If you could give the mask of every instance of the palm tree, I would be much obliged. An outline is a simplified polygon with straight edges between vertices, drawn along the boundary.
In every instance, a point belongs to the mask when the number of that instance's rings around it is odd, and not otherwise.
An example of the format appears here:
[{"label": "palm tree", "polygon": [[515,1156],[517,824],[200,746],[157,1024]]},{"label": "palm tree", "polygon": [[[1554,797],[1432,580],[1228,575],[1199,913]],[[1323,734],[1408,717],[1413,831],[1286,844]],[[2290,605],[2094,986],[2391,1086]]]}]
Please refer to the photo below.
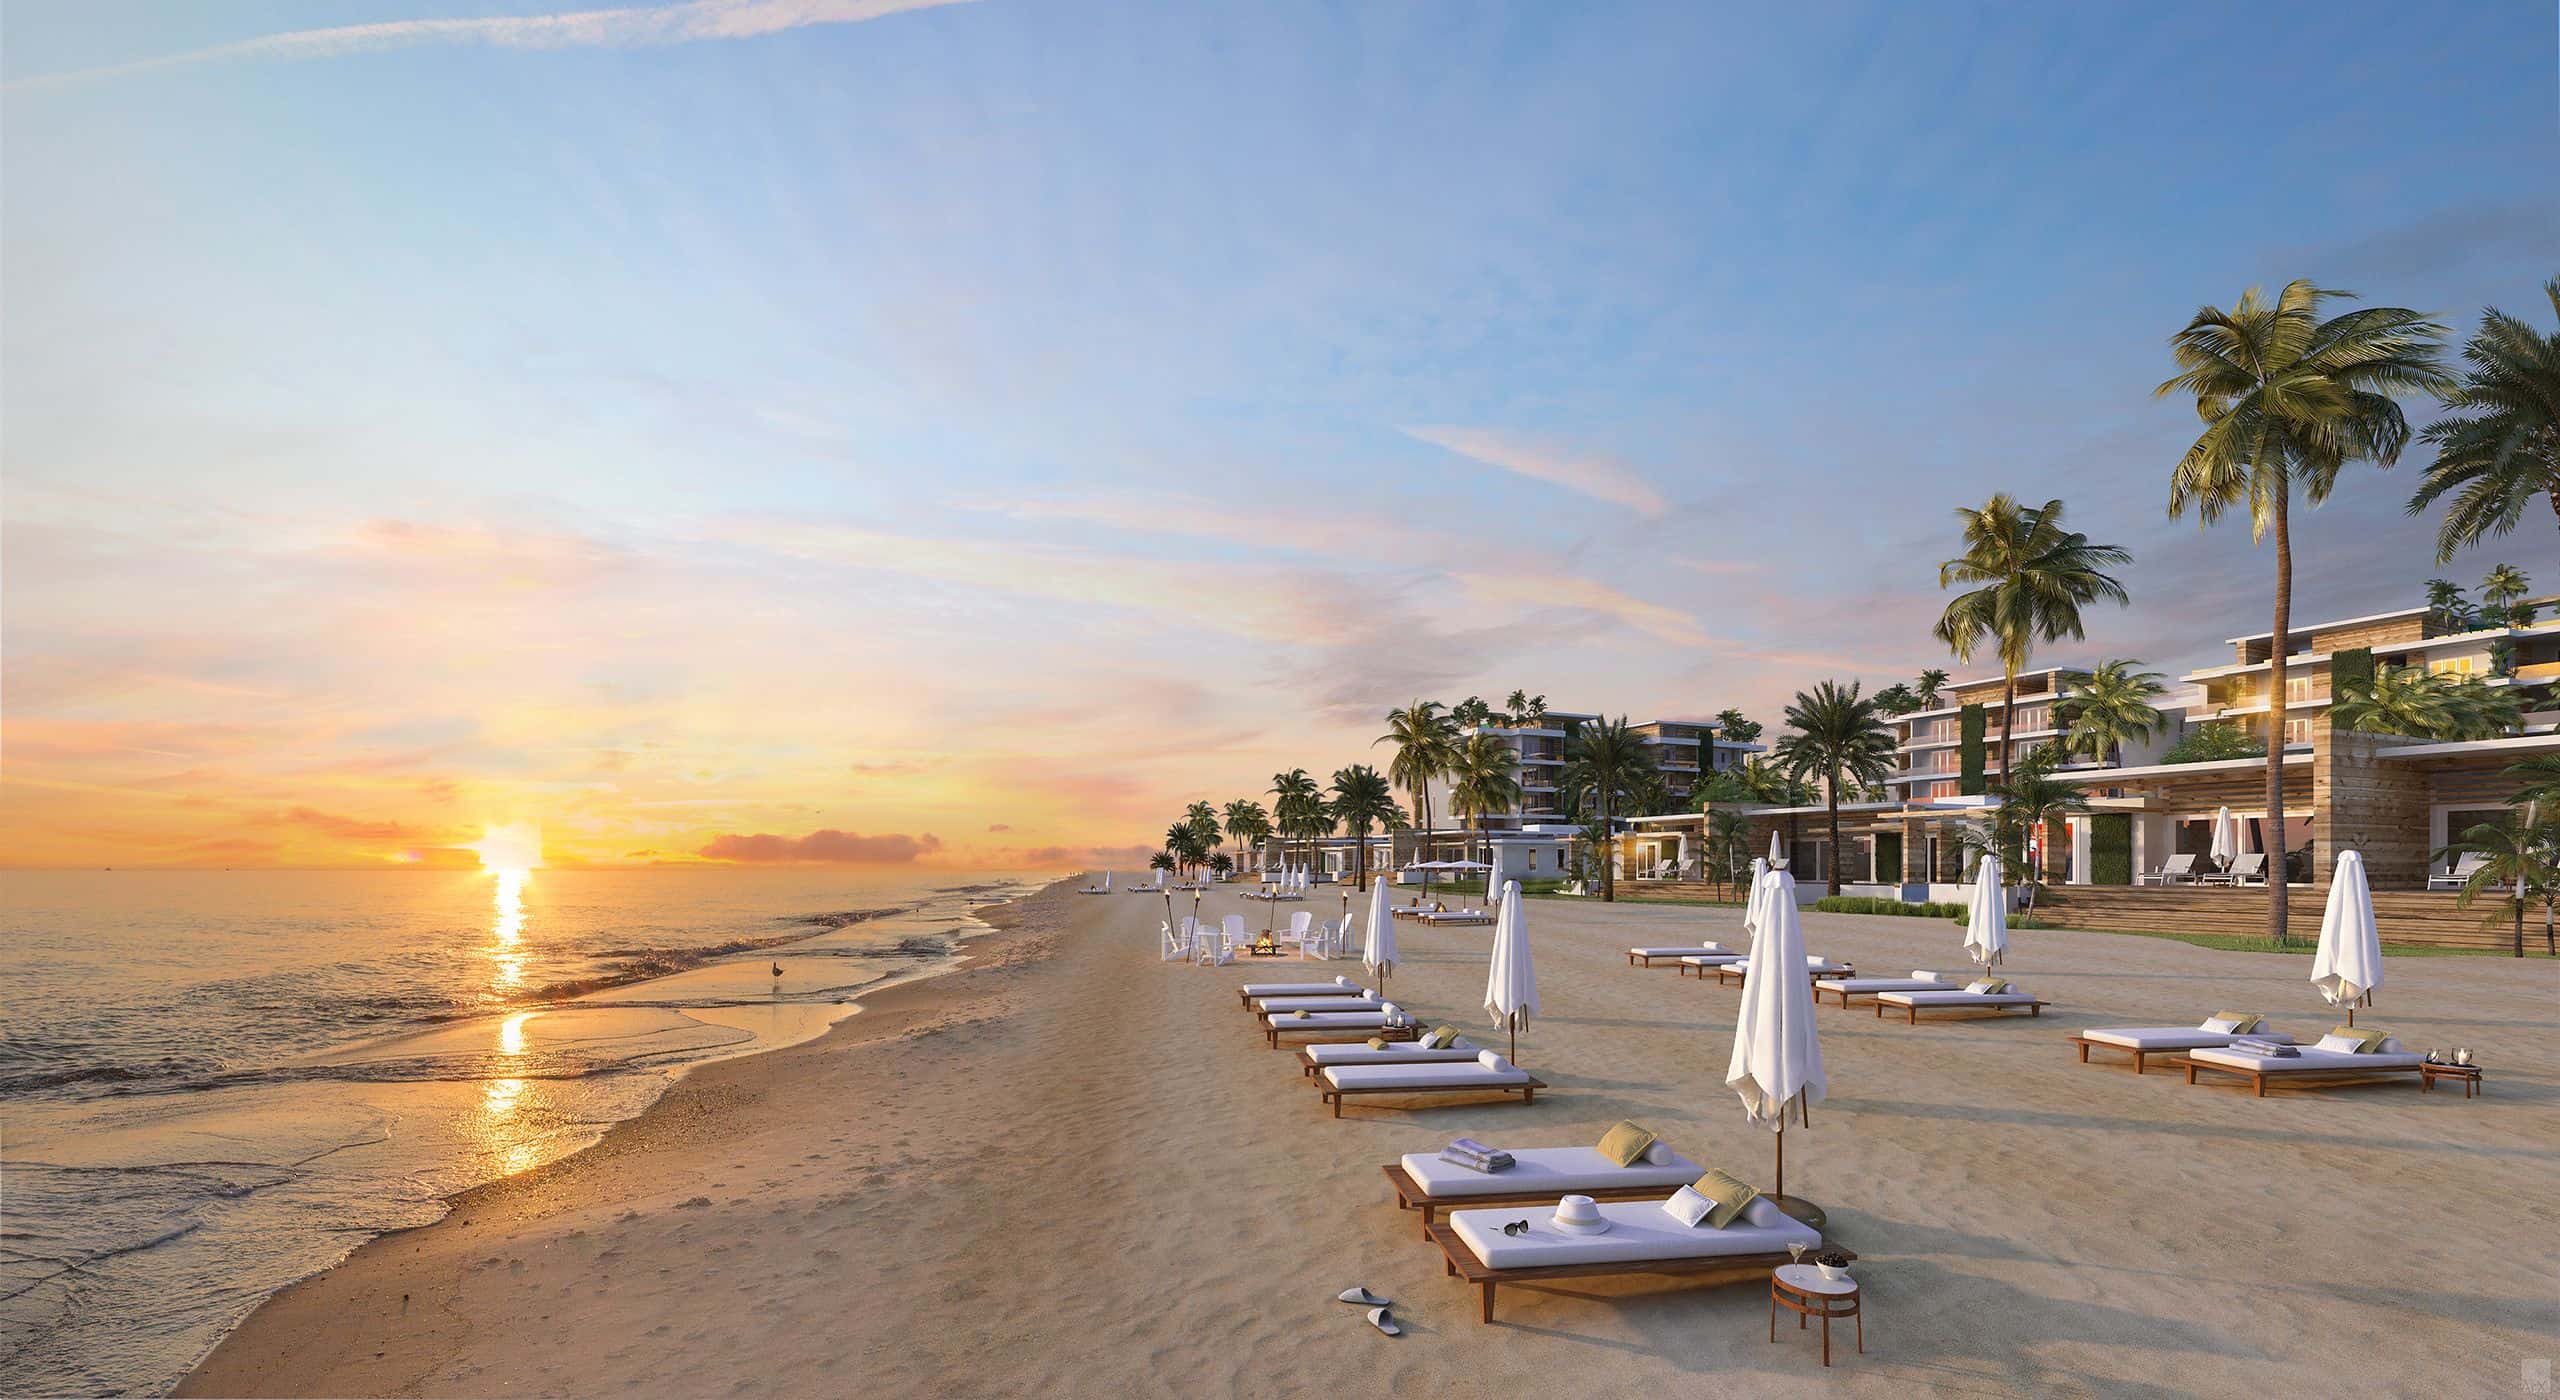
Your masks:
[{"label": "palm tree", "polygon": [[1349,765],[1333,774],[1331,812],[1355,840],[1356,889],[1366,890],[1369,874],[1367,837],[1374,826],[1390,825],[1401,814],[1388,779],[1369,765]]},{"label": "palm tree", "polygon": [[2481,596],[2484,603],[2504,614],[2527,595],[2530,589],[2529,576],[2522,570],[2511,564],[2500,564],[2493,567],[2485,576],[2481,585]]},{"label": "palm tree", "polygon": [[1372,744],[1393,744],[1396,748],[1387,771],[1391,779],[1413,794],[1418,827],[1425,843],[1433,827],[1428,781],[1444,772],[1454,751],[1457,726],[1453,718],[1444,712],[1439,702],[1416,699],[1401,709],[1392,710],[1386,715],[1387,732]]},{"label": "palm tree", "polygon": [[2469,611],[2468,602],[2461,587],[2450,581],[2438,578],[2428,580],[2425,585],[2425,594],[2429,606],[2436,614],[2442,627],[2451,631],[2467,630],[2464,625]]},{"label": "palm tree", "polygon": [[2490,686],[2482,676],[2464,675],[2453,679],[2447,690],[2447,704],[2453,722],[2442,737],[2459,740],[2493,739],[2507,736],[2522,726],[2523,708],[2514,688]]},{"label": "palm tree", "polygon": [[2544,754],[2519,760],[2505,767],[2504,776],[2518,781],[2521,785],[2511,800],[2514,805],[2549,804],[2560,809],[2560,754]]},{"label": "palm tree", "polygon": [[1520,801],[1521,789],[1514,775],[1515,754],[1502,740],[1480,733],[1469,737],[1456,752],[1449,771],[1451,809],[1467,820],[1475,834],[1469,850],[1484,839],[1483,819],[1489,814],[1511,812]]},{"label": "palm tree", "polygon": [[1543,725],[1548,712],[1547,698],[1542,694],[1530,697],[1525,712],[1525,717],[1531,726]]},{"label": "palm tree", "polygon": [[1174,858],[1180,871],[1187,876],[1191,869],[1207,859],[1208,850],[1200,830],[1187,821],[1174,823],[1167,830],[1164,849]]},{"label": "palm tree", "polygon": [[2455,726],[2446,683],[2417,666],[2401,667],[2377,666],[2369,684],[2352,684],[2340,688],[2333,697],[2330,715],[2333,726],[2353,732],[2428,738],[2448,735]]},{"label": "palm tree", "polygon": [[1747,718],[1739,709],[1730,707],[1718,712],[1713,718],[1712,725],[1718,737],[1741,743],[1749,743],[1758,738],[1763,731],[1760,724]]},{"label": "palm tree", "polygon": [[2152,702],[2167,692],[2160,673],[2137,669],[2142,663],[2131,660],[2103,660],[2085,677],[2075,682],[2066,704],[2069,711],[2066,745],[2087,750],[2093,762],[2105,762],[2110,752],[2157,734],[2167,722]]},{"label": "palm tree", "polygon": [[1896,682],[1883,687],[1873,694],[1879,707],[1885,714],[1895,716],[1904,715],[1921,708],[1921,702],[1907,683]]},{"label": "palm tree", "polygon": [[1506,717],[1510,723],[1516,725],[1522,722],[1527,717],[1528,697],[1523,689],[1515,689],[1507,698],[1505,703]]},{"label": "palm tree", "polygon": [[1148,865],[1151,870],[1163,872],[1174,872],[1177,867],[1177,859],[1170,851],[1160,850],[1149,857]]},{"label": "palm tree", "polygon": [[[2410,434],[2394,392],[2449,392],[2452,384],[2435,360],[2445,328],[2403,308],[2368,308],[2321,321],[2321,303],[2339,293],[2299,280],[2286,285],[2271,304],[2253,287],[2228,311],[2205,306],[2170,341],[2180,374],[2158,386],[2155,395],[2190,394],[2206,428],[2173,470],[2168,514],[2178,519],[2192,505],[2207,526],[2233,507],[2246,505],[2256,541],[2274,534],[2276,573],[2268,684],[2271,697],[2285,695],[2293,563],[2289,523],[2290,500],[2297,489],[2315,506],[2327,498],[2343,465],[2353,461],[2395,462]],[[2267,767],[2269,929],[2273,942],[2282,947],[2287,928],[2283,748],[2279,734],[2269,734]]]},{"label": "palm tree", "polygon": [[1941,564],[1941,589],[1960,582],[1981,585],[1949,601],[1934,631],[1963,662],[1987,641],[1996,647],[2004,674],[2002,725],[1998,756],[2004,778],[2014,765],[2016,682],[2036,643],[2085,636],[2081,608],[2102,599],[2128,606],[2129,594],[2105,568],[2129,564],[2132,555],[2120,546],[2092,544],[2086,535],[2063,528],[2064,505],[2058,498],[2038,507],[2023,507],[2005,493],[1996,493],[1981,509],[1959,508],[1965,552]]},{"label": "palm tree", "polygon": [[1827,679],[1810,692],[1799,691],[1784,713],[1791,732],[1779,740],[1772,754],[1797,781],[1816,775],[1822,780],[1831,857],[1827,874],[1827,894],[1841,893],[1839,812],[1840,792],[1847,783],[1880,784],[1889,773],[1896,743],[1872,697],[1861,696],[1861,683],[1852,680],[1845,688]]},{"label": "palm tree", "polygon": [[1249,848],[1258,851],[1262,843],[1272,835],[1272,821],[1259,803],[1248,799],[1235,799],[1226,804],[1223,813],[1223,828],[1228,837],[1237,843],[1240,851]]},{"label": "palm tree", "polygon": [[1923,670],[1915,680],[1912,686],[1913,693],[1923,709],[1935,709],[1941,707],[1944,698],[1943,689],[1951,677],[1945,669],[1929,668]]},{"label": "palm tree", "polygon": [[1650,749],[1633,732],[1625,715],[1613,720],[1604,716],[1577,724],[1565,743],[1559,785],[1563,792],[1592,815],[1592,824],[1604,834],[1599,855],[1604,902],[1614,902],[1614,860],[1608,848],[1614,844],[1613,816],[1641,794],[1647,778],[1655,772]]},{"label": "palm tree", "polygon": [[[2414,516],[2447,494],[2454,496],[2437,533],[2438,563],[2447,562],[2458,549],[2513,530],[2536,495],[2543,495],[2555,513],[2560,513],[2560,333],[2545,337],[2528,324],[2490,308],[2462,351],[2467,365],[2459,383],[2443,393],[2444,406],[2455,411],[2431,424],[2420,436],[2438,449],[2407,509]],[[2560,278],[2544,284],[2556,314],[2560,314]]]},{"label": "palm tree", "polygon": [[1195,833],[1200,862],[1205,863],[1209,855],[1224,839],[1218,811],[1207,801],[1193,801],[1186,809],[1184,821]]},{"label": "palm tree", "polygon": [[1320,789],[1303,768],[1295,768],[1274,776],[1271,792],[1275,798],[1273,816],[1275,828],[1284,845],[1293,838],[1307,842],[1308,864],[1312,866],[1313,844],[1318,818],[1323,806]]},{"label": "palm tree", "polygon": [[2040,884],[2056,847],[2055,833],[2064,829],[2064,818],[2091,810],[2087,795],[2076,785],[2051,776],[2050,760],[2057,751],[2045,751],[2020,764],[2018,772],[1989,790],[1996,801],[1993,818],[1993,840],[2004,864],[2014,870],[2021,865],[2028,834],[2041,825],[2047,836],[2046,860],[2028,869],[2026,877],[2031,884]]},{"label": "palm tree", "polygon": [[2513,957],[2524,957],[2523,921],[2528,907],[2542,889],[2560,880],[2560,870],[2554,867],[2552,849],[2560,839],[2560,827],[2549,821],[2530,824],[2516,820],[2475,824],[2439,857],[2475,854],[2483,858],[2457,898],[2457,905],[2468,908],[2481,893],[2497,893],[2513,920]]}]

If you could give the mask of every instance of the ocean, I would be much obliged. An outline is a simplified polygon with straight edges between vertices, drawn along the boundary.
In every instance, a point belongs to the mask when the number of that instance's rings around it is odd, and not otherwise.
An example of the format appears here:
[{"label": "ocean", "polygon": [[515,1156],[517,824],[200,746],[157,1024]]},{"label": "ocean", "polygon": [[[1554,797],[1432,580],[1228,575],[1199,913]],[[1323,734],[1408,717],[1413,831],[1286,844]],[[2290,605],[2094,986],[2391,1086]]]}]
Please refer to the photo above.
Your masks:
[{"label": "ocean", "polygon": [[648,1106],[684,1067],[806,1040],[849,1013],[863,989],[950,969],[983,901],[1032,887],[1030,876],[719,869],[526,872],[10,872],[0,879],[0,1393],[161,1394],[261,1300],[385,1231],[433,1222],[454,1193],[570,1154]]}]

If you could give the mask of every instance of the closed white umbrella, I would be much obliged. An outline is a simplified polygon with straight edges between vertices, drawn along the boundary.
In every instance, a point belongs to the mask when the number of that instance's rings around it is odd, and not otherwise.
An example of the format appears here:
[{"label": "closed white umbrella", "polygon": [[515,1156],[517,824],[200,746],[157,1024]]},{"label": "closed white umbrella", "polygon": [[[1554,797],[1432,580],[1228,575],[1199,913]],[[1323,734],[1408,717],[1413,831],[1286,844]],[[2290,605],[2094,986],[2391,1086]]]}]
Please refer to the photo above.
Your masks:
[{"label": "closed white umbrella", "polygon": [[2227,806],[2219,808],[2213,822],[2211,837],[2210,854],[2217,866],[2227,869],[2233,862],[2238,852],[2236,825]]},{"label": "closed white umbrella", "polygon": [[1777,1133],[1775,1203],[1787,1209],[1783,1178],[1783,1131],[1790,1112],[1803,1127],[1809,1102],[1826,1096],[1827,1084],[1815,1027],[1812,987],[1791,874],[1779,869],[1761,877],[1766,890],[1764,927],[1749,952],[1733,1050],[1725,1082],[1739,1095],[1750,1123]]},{"label": "closed white umbrella", "polygon": [[1782,846],[1779,832],[1772,830],[1769,847],[1766,858],[1769,869],[1784,869],[1788,861]]},{"label": "closed white umbrella", "polygon": [[1972,961],[1988,968],[2001,962],[2007,948],[2005,898],[2000,863],[1996,854],[1986,852],[1982,858],[1967,909],[1967,929],[1963,943]]},{"label": "closed white umbrella", "polygon": [[1507,1025],[1511,1033],[1511,1049],[1516,1058],[1516,1032],[1521,1021],[1538,1010],[1536,979],[1518,884],[1515,880],[1504,886],[1495,927],[1484,1006],[1497,1025]]},{"label": "closed white umbrella", "polygon": [[1746,910],[1743,922],[1743,930],[1747,939],[1756,938],[1760,928],[1764,901],[1763,881],[1770,868],[1765,859],[1755,858],[1752,864],[1749,887],[1746,896]]},{"label": "closed white umbrella", "polygon": [[2310,978],[2329,1004],[2346,1007],[2350,1026],[2357,1006],[2370,1006],[2372,994],[2385,980],[2377,924],[2361,854],[2353,849],[2338,853]]},{"label": "closed white umbrella", "polygon": [[1396,957],[1396,934],[1390,910],[1390,893],[1386,881],[1373,882],[1363,963],[1371,975],[1383,980],[1391,975]]}]

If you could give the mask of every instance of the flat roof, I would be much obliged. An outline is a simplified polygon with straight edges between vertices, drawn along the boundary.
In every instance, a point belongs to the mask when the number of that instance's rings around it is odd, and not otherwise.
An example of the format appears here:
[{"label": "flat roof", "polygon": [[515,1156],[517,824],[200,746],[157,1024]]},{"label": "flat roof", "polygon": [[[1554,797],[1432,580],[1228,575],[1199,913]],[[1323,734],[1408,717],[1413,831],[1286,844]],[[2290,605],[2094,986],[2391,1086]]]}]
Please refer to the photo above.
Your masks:
[{"label": "flat roof", "polygon": [[2497,739],[2426,743],[2385,748],[2377,751],[2377,758],[2402,759],[2452,757],[2480,754],[2529,753],[2560,749],[2560,732],[2511,736]]},{"label": "flat roof", "polygon": [[[2288,628],[2288,635],[2299,635],[2337,627],[2394,620],[2423,615],[2433,609],[2428,605],[2422,604],[2414,607],[2366,615],[2292,626]],[[2271,631],[2223,639],[2227,645],[2237,645],[2259,640],[2272,640],[2273,635]]]}]

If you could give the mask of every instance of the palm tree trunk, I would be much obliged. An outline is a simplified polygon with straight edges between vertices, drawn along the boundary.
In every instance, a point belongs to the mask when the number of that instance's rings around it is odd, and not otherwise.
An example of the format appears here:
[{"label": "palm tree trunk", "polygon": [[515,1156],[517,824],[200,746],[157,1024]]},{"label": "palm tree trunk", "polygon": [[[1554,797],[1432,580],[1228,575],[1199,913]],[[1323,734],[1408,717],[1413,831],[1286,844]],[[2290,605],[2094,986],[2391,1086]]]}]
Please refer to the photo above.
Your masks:
[{"label": "palm tree trunk", "polygon": [[1600,850],[1597,854],[1601,869],[1604,902],[1614,902],[1614,886],[1615,858],[1614,831],[1610,813],[1610,804],[1604,799],[1600,804],[1600,824],[1603,836]]},{"label": "palm tree trunk", "polygon": [[2514,902],[2514,933],[2513,956],[2520,959],[2524,957],[2524,902],[2520,895]]},{"label": "palm tree trunk", "polygon": [[1838,817],[1838,792],[1841,776],[1836,769],[1826,787],[1827,829],[1829,844],[1826,863],[1827,893],[1835,897],[1841,893],[1841,882],[1839,877],[1841,848]]},{"label": "palm tree trunk", "polygon": [[2013,778],[2012,765],[2014,758],[2014,719],[2016,684],[2016,671],[2004,668],[2004,703],[1999,755],[2001,776],[1999,781],[2005,784]]},{"label": "palm tree trunk", "polygon": [[2267,746],[2267,885],[2269,892],[2268,927],[2272,944],[2285,947],[2288,929],[2283,734],[2292,568],[2288,507],[2290,482],[2285,482],[2274,494],[2272,510],[2277,557],[2277,575],[2271,644]]}]

